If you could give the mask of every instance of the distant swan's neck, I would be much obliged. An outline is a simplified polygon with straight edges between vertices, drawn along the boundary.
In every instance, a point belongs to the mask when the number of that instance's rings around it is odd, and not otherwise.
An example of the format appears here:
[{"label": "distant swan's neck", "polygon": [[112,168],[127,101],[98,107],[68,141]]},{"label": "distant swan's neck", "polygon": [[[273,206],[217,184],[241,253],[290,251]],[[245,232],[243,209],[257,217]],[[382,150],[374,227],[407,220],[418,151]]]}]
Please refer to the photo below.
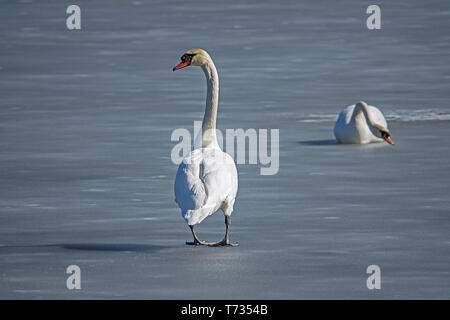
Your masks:
[{"label": "distant swan's neck", "polygon": [[215,147],[220,148],[217,142],[216,131],[216,124],[218,104],[219,88],[219,80],[216,68],[212,60],[210,60],[207,64],[203,65],[202,68],[205,74],[207,83],[207,90],[206,107],[204,116],[202,124],[202,147]]},{"label": "distant swan's neck", "polygon": [[366,120],[368,126],[371,131],[374,127],[375,122],[374,122],[370,111],[368,105],[364,102],[360,102],[356,104],[356,105],[353,112],[352,119],[354,121],[356,121],[356,117],[361,113],[363,113]]}]

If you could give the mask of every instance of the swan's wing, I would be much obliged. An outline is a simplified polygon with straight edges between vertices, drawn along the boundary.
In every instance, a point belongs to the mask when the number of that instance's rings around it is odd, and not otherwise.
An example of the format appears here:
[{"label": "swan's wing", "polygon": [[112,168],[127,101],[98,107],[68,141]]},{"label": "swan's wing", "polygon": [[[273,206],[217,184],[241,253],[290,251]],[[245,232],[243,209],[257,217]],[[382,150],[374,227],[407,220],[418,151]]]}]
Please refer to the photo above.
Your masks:
[{"label": "swan's wing", "polygon": [[235,164],[231,157],[227,154],[218,149],[208,148],[194,150],[188,157],[187,156],[179,166],[175,182],[175,195],[176,201],[182,210],[182,214],[189,224],[193,224],[201,222],[204,218],[220,209],[223,202],[227,200],[231,206],[231,211],[237,191],[237,172]]},{"label": "swan's wing", "polygon": [[237,191],[237,184],[238,182],[236,165],[230,155],[218,149],[209,149],[203,159],[203,179],[208,196],[207,203],[220,204],[227,199],[232,198],[234,201]]},{"label": "swan's wing", "polygon": [[350,123],[351,121],[351,120],[355,106],[356,105],[352,105],[345,107],[340,113],[336,121],[336,125],[340,126],[344,126]]},{"label": "swan's wing", "polygon": [[385,128],[388,129],[388,126],[384,116],[381,111],[377,108],[373,106],[369,106],[373,120],[376,124],[380,125]]},{"label": "swan's wing", "polygon": [[186,157],[179,166],[176,176],[174,188],[175,196],[175,200],[183,211],[197,209],[201,207],[206,201],[207,197],[201,171],[202,155],[194,150],[191,154]]},{"label": "swan's wing", "polygon": [[354,128],[349,126],[353,113],[355,106],[356,105],[350,105],[345,108],[340,112],[338,117],[335,123],[334,130],[334,134],[339,143],[340,142],[343,143],[347,141],[347,136],[354,134]]}]

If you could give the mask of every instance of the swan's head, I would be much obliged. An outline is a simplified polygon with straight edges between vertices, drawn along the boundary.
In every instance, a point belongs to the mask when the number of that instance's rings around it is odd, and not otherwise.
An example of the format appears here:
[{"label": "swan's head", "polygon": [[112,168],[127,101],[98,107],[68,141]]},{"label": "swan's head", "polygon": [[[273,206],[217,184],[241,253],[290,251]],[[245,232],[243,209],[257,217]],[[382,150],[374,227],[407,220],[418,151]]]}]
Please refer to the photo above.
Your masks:
[{"label": "swan's head", "polygon": [[209,55],[205,50],[199,49],[191,49],[184,53],[181,57],[181,61],[178,65],[173,68],[173,71],[192,65],[193,66],[202,66],[208,63],[211,59]]},{"label": "swan's head", "polygon": [[383,139],[388,143],[392,145],[394,145],[394,143],[390,136],[390,134],[389,130],[380,125],[375,124],[375,130],[373,130],[373,132],[378,138],[382,138]]}]

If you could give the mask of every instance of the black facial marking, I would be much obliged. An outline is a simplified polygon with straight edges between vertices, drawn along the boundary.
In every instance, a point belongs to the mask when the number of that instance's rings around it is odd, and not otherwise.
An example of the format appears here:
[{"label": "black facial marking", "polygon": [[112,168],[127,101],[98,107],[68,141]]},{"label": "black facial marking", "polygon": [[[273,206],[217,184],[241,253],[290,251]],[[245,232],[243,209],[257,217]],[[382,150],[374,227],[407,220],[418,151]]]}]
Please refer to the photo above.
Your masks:
[{"label": "black facial marking", "polygon": [[181,57],[181,61],[184,62],[188,61],[191,62],[193,57],[197,54],[185,54]]},{"label": "black facial marking", "polygon": [[390,137],[390,134],[388,132],[381,130],[380,130],[382,137]]}]

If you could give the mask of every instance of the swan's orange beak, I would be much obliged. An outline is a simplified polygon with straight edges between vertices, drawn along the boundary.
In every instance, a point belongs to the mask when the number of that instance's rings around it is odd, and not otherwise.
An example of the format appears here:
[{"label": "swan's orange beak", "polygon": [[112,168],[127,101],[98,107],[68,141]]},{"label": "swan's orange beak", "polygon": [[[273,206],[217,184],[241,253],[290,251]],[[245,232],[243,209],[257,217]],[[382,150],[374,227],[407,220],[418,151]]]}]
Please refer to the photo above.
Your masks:
[{"label": "swan's orange beak", "polygon": [[394,145],[394,143],[392,139],[391,140],[390,136],[384,135],[383,138],[386,142],[392,145]]},{"label": "swan's orange beak", "polygon": [[187,59],[186,61],[184,61],[179,64],[173,68],[173,71],[175,71],[182,68],[186,67],[190,65],[190,63]]}]

